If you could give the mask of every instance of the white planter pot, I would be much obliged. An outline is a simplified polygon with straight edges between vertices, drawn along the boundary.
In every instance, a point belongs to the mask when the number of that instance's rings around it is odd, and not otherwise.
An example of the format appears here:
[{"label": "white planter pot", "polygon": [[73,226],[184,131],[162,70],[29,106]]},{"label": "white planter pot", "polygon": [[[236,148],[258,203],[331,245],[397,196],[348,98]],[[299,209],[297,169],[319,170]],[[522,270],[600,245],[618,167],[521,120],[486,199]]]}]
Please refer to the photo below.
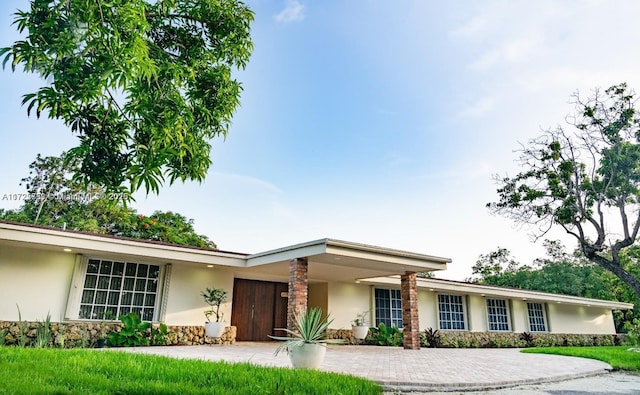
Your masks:
[{"label": "white planter pot", "polygon": [[289,349],[289,357],[294,368],[299,368],[318,369],[321,365],[324,359],[327,347],[325,346],[327,345],[319,344],[306,343],[299,346],[294,346]]},{"label": "white planter pot", "polygon": [[205,330],[206,336],[213,338],[220,338],[224,332],[226,327],[227,326],[225,322],[209,322],[205,323]]},{"label": "white planter pot", "polygon": [[352,331],[353,337],[360,340],[365,339],[367,335],[369,330],[368,326],[356,326],[352,325]]}]

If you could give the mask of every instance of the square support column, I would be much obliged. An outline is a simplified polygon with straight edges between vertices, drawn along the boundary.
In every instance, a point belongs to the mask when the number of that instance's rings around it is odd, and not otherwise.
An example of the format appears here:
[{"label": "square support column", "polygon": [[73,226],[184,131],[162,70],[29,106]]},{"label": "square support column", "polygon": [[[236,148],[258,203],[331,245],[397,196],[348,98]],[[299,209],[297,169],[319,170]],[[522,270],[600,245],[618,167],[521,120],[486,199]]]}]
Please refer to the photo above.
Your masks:
[{"label": "square support column", "polygon": [[308,296],[308,281],[307,277],[308,267],[308,258],[298,258],[290,260],[289,265],[288,301],[287,316],[287,329],[291,330],[295,330],[295,316],[296,316],[305,312],[307,308]]},{"label": "square support column", "polygon": [[407,272],[401,276],[401,289],[402,309],[403,331],[403,343],[404,349],[419,350],[420,348],[419,323],[416,274]]}]

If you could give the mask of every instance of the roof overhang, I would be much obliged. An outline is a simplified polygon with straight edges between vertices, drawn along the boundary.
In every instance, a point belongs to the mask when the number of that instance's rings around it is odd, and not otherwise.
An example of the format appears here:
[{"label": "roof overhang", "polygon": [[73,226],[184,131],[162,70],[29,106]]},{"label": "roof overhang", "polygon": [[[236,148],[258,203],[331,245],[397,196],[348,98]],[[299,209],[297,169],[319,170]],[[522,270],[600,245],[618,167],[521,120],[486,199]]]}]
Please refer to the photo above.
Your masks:
[{"label": "roof overhang", "polygon": [[178,263],[190,263],[239,267],[244,267],[246,262],[246,254],[229,253],[225,252],[160,243],[154,243],[80,232],[67,231],[53,228],[47,228],[0,222],[0,244],[9,246],[24,247],[55,251],[65,251],[77,254],[100,256],[106,255],[142,259],[146,261],[156,261]]},{"label": "roof overhang", "polygon": [[[434,292],[447,292],[472,295],[476,295],[484,297],[491,297],[517,299],[528,301],[550,302],[554,303],[563,304],[579,305],[590,307],[598,307],[615,310],[627,310],[632,309],[634,304],[614,301],[609,301],[543,292],[493,286],[471,283],[447,280],[428,278],[419,278],[417,281],[418,288]],[[384,277],[361,279],[361,283],[367,283],[379,285],[400,285],[400,280],[399,276]]]},{"label": "roof overhang", "polygon": [[364,277],[385,276],[410,272],[428,272],[445,269],[450,259],[405,251],[331,239],[322,239],[250,255],[247,259],[247,266],[253,273],[279,273],[281,277],[288,276],[289,261],[298,258],[307,258],[309,263],[308,275],[309,281],[351,281]]}]

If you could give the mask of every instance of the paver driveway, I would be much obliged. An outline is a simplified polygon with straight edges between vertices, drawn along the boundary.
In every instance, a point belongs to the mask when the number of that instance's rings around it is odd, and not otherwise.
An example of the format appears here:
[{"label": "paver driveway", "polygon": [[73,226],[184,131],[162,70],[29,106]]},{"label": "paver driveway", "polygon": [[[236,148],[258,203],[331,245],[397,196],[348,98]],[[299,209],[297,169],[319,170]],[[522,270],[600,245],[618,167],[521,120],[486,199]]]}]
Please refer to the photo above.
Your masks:
[{"label": "paver driveway", "polygon": [[[506,387],[519,384],[549,382],[604,373],[611,367],[607,364],[596,360],[553,355],[520,353],[518,349],[435,349],[405,350],[399,347],[355,346],[330,346],[321,370],[362,376],[382,384],[387,389],[407,390],[426,389],[482,389]],[[186,358],[233,362],[248,362],[264,366],[291,367],[288,356],[282,352],[276,357],[272,354],[277,347],[277,343],[240,342],[232,345],[147,347],[119,349],[123,351]]]}]

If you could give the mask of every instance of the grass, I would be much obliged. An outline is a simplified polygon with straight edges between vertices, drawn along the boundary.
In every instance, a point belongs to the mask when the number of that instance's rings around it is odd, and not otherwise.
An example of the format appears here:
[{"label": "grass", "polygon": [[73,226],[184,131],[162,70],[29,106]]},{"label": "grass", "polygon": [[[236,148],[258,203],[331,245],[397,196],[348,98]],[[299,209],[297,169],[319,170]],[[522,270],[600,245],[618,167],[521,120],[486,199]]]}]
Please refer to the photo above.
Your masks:
[{"label": "grass", "polygon": [[164,357],[143,355],[119,352],[75,349],[68,350],[9,347],[0,347],[0,394],[49,394],[54,393],[77,394],[273,394],[379,394],[383,391],[380,386],[368,380],[346,375],[296,369],[260,367],[246,363],[236,364],[195,360],[181,360]]},{"label": "grass", "polygon": [[615,370],[623,370],[637,373],[640,372],[640,353],[626,350],[630,347],[624,346],[599,346],[597,347],[551,347],[524,349],[522,352],[529,353],[536,353],[553,354],[580,357],[594,359],[608,363]]}]

